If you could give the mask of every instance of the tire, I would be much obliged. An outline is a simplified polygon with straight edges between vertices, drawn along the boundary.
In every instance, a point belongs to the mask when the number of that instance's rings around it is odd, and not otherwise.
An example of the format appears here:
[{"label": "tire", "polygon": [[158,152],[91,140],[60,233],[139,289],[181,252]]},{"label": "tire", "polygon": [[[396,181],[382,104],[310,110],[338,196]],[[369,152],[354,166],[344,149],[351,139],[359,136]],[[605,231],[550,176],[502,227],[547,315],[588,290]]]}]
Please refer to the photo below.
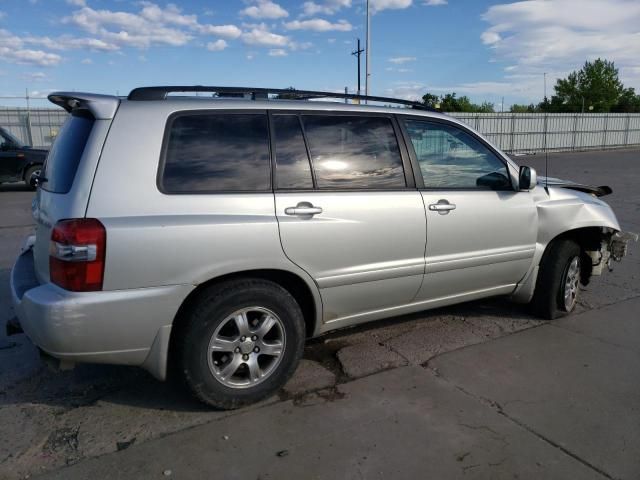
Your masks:
[{"label": "tire", "polygon": [[305,325],[301,309],[289,292],[277,284],[263,279],[239,279],[216,285],[202,292],[196,302],[185,314],[178,333],[176,358],[180,373],[189,389],[200,401],[218,409],[233,409],[254,403],[276,393],[293,374],[302,356],[305,342]]},{"label": "tire", "polygon": [[533,298],[531,302],[531,306],[534,313],[541,318],[551,320],[565,316],[573,311],[577,303],[581,277],[581,264],[582,258],[580,246],[572,240],[566,239],[560,239],[553,242],[544,254],[541,262]]},{"label": "tire", "polygon": [[24,181],[27,187],[28,187],[33,190],[35,190],[37,186],[32,180],[32,176],[35,174],[39,174],[42,170],[42,166],[40,165],[36,165],[27,169],[24,176]]}]

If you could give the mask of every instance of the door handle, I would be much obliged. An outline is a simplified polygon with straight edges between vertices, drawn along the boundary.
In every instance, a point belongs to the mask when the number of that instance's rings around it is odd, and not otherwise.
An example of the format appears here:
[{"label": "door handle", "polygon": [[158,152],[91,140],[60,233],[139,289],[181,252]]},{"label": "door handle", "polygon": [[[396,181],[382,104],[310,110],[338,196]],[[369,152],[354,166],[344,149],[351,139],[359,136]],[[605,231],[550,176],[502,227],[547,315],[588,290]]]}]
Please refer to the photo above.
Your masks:
[{"label": "door handle", "polygon": [[295,216],[312,216],[317,214],[321,214],[324,210],[320,207],[314,206],[309,202],[299,202],[296,207],[289,207],[285,208],[285,214]]},{"label": "door handle", "polygon": [[451,204],[445,199],[440,199],[437,203],[428,205],[429,210],[433,211],[437,211],[441,215],[446,215],[451,211],[456,209],[456,204]]}]

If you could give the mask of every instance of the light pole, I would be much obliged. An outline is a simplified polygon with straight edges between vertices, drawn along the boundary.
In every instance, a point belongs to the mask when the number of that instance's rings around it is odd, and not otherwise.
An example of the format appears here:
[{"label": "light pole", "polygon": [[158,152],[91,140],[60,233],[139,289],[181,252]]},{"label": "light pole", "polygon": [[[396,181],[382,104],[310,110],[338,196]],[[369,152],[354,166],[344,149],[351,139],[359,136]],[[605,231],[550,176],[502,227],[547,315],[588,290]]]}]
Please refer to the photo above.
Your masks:
[{"label": "light pole", "polygon": [[369,0],[367,0],[366,5],[366,38],[365,57],[366,61],[365,74],[365,95],[369,95],[369,88],[370,66],[370,49],[371,45],[370,40],[370,9]]},{"label": "light pole", "polygon": [[544,100],[543,98],[545,105],[547,102],[546,85],[546,77],[547,73],[545,72],[543,73],[544,83]]},{"label": "light pole", "polygon": [[364,51],[365,50],[361,49],[360,43],[360,39],[358,37],[357,42],[357,47],[356,51],[350,53],[353,55],[357,57],[357,94],[360,95],[361,93],[361,70],[360,66],[361,64],[360,59],[361,55]]}]

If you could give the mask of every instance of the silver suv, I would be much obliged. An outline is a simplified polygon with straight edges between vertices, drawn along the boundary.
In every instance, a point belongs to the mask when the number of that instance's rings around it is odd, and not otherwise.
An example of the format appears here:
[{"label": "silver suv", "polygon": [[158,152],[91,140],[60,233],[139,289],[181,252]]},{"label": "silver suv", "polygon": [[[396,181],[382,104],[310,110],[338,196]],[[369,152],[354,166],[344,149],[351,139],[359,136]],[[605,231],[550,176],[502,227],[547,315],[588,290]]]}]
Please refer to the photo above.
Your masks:
[{"label": "silver suv", "polygon": [[[598,198],[611,190],[553,181],[537,186],[535,170],[520,166],[464,123],[405,101],[369,97],[415,109],[269,98],[270,90],[209,87],[153,87],[134,90],[127,98],[77,93],[54,93],[48,98],[71,113],[48,156],[33,206],[37,234],[28,239],[13,269],[11,283],[14,304],[22,329],[42,351],[65,362],[95,362],[141,366],[163,381],[174,368],[199,399],[217,408],[236,408],[275,393],[292,375],[303,352],[305,338],[368,321],[498,295],[528,303],[542,317],[553,319],[574,310],[580,285],[626,254],[626,239],[611,208]],[[285,91],[305,98],[341,95]],[[178,92],[206,92],[207,97],[187,96]]]}]

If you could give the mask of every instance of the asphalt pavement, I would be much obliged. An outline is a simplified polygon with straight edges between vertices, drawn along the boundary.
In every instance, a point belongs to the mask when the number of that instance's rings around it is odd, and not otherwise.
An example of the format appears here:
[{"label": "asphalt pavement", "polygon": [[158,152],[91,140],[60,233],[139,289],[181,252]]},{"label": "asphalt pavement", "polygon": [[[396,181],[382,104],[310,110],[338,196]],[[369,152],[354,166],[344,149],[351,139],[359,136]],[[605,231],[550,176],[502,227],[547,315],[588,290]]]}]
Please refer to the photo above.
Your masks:
[{"label": "asphalt pavement", "polygon": [[[50,372],[41,362],[33,345],[22,335],[6,338],[0,329],[0,478],[14,479],[43,474],[48,478],[418,478],[640,478],[640,327],[637,318],[640,305],[640,247],[632,244],[629,256],[614,271],[592,281],[584,291],[576,314],[557,322],[543,322],[532,317],[525,308],[496,298],[387,320],[331,334],[308,343],[302,365],[282,392],[261,404],[234,412],[210,412],[171,384],[161,383],[136,368],[84,365],[67,372]],[[624,229],[640,231],[640,149],[549,155],[549,175],[586,183],[611,185],[615,193],[605,199],[613,206]],[[17,185],[0,186],[0,327],[12,316],[8,295],[8,272],[24,237],[32,230],[29,205],[33,194]],[[544,156],[538,155],[515,158],[544,174]]]}]

